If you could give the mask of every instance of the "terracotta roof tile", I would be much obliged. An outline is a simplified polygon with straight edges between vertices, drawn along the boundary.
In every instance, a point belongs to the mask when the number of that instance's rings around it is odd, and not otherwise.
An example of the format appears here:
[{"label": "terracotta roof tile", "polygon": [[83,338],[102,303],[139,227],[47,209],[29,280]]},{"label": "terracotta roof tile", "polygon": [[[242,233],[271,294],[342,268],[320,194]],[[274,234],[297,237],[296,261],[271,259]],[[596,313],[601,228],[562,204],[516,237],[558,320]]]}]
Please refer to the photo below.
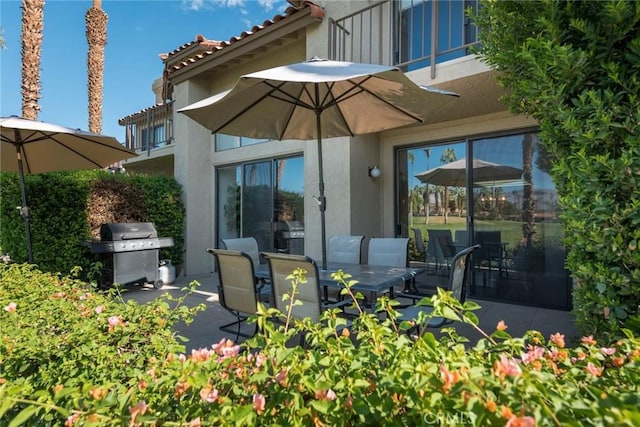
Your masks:
[{"label": "terracotta roof tile", "polygon": [[[166,70],[168,74],[184,68],[198,61],[215,53],[220,50],[255,34],[274,24],[279,22],[307,7],[312,8],[312,15],[321,20],[325,13],[321,7],[310,1],[301,1],[298,7],[291,6],[287,8],[283,14],[278,14],[269,20],[265,20],[262,24],[253,26],[250,31],[243,31],[240,35],[231,37],[228,41],[222,41],[208,40],[205,36],[198,34],[193,41],[189,42],[166,54],[161,54],[160,57],[167,66]],[[172,64],[172,58],[181,53],[186,53],[185,50],[196,50],[186,58]]]},{"label": "terracotta roof tile", "polygon": [[[208,40],[204,35],[200,34],[196,35],[194,40],[182,45],[168,53],[162,53],[158,56],[165,64],[166,68],[164,74],[166,79],[168,74],[184,68],[201,60],[229,46],[255,34],[297,13],[301,10],[307,8],[311,8],[311,15],[320,21],[324,16],[324,11],[322,7],[313,2],[308,0],[297,1],[288,0],[292,5],[285,10],[283,14],[278,14],[269,20],[265,20],[262,24],[253,26],[251,30],[243,31],[240,35],[232,37],[227,41],[222,41]],[[120,125],[125,125],[128,119],[156,108],[164,104],[157,104],[151,107],[145,108],[118,120]],[[180,54],[187,54],[185,58],[172,64],[172,59]],[[187,52],[193,49],[193,53]]]}]

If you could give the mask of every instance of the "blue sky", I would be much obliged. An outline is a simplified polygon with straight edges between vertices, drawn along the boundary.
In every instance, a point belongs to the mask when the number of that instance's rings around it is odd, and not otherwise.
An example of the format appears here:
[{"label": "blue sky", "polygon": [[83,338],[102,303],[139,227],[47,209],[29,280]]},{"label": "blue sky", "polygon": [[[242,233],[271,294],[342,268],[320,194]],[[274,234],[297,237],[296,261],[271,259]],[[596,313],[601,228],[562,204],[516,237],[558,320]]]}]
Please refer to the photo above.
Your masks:
[{"label": "blue sky", "polygon": [[[169,52],[193,40],[199,33],[212,40],[227,40],[285,11],[289,4],[284,0],[166,0],[154,1],[132,0],[102,0],[102,9],[108,14],[107,41],[105,59],[103,113],[103,133],[124,141],[124,128],[117,124],[118,119],[154,104],[155,100],[151,87],[154,80],[161,76],[163,64],[158,55]],[[92,5],[92,0],[46,0],[44,10],[45,19],[42,51],[41,74],[42,87],[38,119],[74,128],[88,129],[87,60],[88,47],[85,34],[85,13]],[[21,115],[21,2],[17,0],[0,0],[0,23],[7,48],[0,50],[0,116]]]}]

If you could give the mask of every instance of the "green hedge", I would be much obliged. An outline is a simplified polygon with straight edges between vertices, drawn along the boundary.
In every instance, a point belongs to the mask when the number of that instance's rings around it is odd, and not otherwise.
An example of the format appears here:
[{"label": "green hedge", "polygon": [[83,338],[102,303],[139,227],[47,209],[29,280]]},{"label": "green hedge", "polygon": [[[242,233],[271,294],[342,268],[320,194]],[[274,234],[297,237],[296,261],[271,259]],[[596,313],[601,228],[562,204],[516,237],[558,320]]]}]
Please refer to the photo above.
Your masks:
[{"label": "green hedge", "polygon": [[[34,261],[42,271],[69,273],[75,266],[81,266],[84,275],[88,274],[95,262],[101,259],[84,247],[80,246],[80,242],[92,238],[92,224],[96,227],[102,222],[121,222],[108,219],[113,218],[137,222],[142,220],[153,222],[160,236],[174,237],[175,247],[161,250],[160,257],[171,259],[175,265],[182,264],[184,249],[183,230],[184,208],[180,198],[181,188],[174,179],[163,175],[154,176],[138,175],[116,175],[103,171],[75,171],[30,175],[26,175],[26,191],[31,214],[31,230]],[[26,242],[24,221],[15,208],[22,205],[21,201],[17,173],[0,173],[0,247],[3,253],[8,253],[13,261],[22,262],[27,260]],[[121,196],[117,202],[111,200],[102,200],[103,206],[98,210],[90,205],[96,187],[105,188],[133,187],[136,194],[142,194],[142,200],[132,200]]]},{"label": "green hedge", "polygon": [[[403,332],[408,322],[397,324],[393,305],[384,299],[379,308],[388,314],[382,322],[376,315],[362,313],[349,325],[333,311],[326,312],[321,322],[289,322],[286,314],[262,308],[256,318],[264,332],[240,346],[226,340],[187,354],[181,353],[170,331],[178,316],[163,300],[143,306],[119,302],[88,291],[82,282],[38,272],[24,265],[0,266],[3,286],[0,290],[0,425],[90,425],[113,426],[132,425],[201,426],[224,425],[338,425],[512,425],[601,425],[632,426],[640,424],[640,340],[631,335],[608,346],[587,336],[574,348],[567,348],[560,333],[546,338],[531,330],[524,338],[510,338],[503,324],[472,348],[452,330],[438,340],[430,333],[415,341]],[[433,298],[435,313],[477,325],[476,304],[468,302],[463,306],[443,291]],[[292,273],[291,301],[295,301],[299,286],[305,286],[303,270]],[[293,345],[301,332],[306,335],[306,347]],[[193,316],[183,308],[181,314]]]},{"label": "green hedge", "polygon": [[513,113],[527,115],[539,121],[541,142],[550,155],[552,166],[551,174],[558,190],[568,252],[567,265],[575,280],[574,307],[578,325],[584,333],[619,335],[622,327],[640,333],[640,108],[640,1],[495,1],[483,0],[476,23],[479,29],[480,55],[487,64],[499,71],[497,78],[506,89],[504,100]]}]

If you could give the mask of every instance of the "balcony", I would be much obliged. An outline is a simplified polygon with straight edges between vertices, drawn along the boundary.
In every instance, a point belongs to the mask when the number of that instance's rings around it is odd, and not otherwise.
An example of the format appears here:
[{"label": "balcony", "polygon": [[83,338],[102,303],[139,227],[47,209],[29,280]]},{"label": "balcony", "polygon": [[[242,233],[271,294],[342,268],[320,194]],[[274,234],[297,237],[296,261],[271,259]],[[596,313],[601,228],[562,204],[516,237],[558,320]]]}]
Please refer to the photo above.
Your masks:
[{"label": "balcony", "polygon": [[155,105],[123,118],[119,120],[119,124],[125,127],[125,146],[130,149],[139,153],[147,152],[149,154],[153,150],[170,145],[174,142],[173,127],[173,101]]},{"label": "balcony", "polygon": [[120,125],[125,127],[125,146],[139,154],[139,156],[128,160],[122,164],[128,170],[142,173],[155,174],[160,173],[173,176],[174,170],[174,149],[173,106],[172,100],[142,110],[118,120]]},{"label": "balcony", "polygon": [[329,19],[329,55],[331,59],[337,60],[399,66],[404,72],[430,67],[432,80],[436,78],[437,64],[445,62],[471,54],[470,48],[478,43],[476,28],[467,16],[467,10],[479,10],[479,0],[384,0],[337,20]]}]

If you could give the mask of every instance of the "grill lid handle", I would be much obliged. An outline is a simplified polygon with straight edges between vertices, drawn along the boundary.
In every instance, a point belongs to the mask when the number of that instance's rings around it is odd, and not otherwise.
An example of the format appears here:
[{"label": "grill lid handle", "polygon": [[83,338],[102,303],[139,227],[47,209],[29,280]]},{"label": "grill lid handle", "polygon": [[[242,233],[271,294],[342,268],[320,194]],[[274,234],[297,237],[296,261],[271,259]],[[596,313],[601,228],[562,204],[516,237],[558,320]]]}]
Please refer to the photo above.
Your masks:
[{"label": "grill lid handle", "polygon": [[150,238],[152,237],[152,233],[150,233],[145,236],[137,235],[131,236],[127,234],[120,234],[121,240],[132,240],[144,238]]}]

